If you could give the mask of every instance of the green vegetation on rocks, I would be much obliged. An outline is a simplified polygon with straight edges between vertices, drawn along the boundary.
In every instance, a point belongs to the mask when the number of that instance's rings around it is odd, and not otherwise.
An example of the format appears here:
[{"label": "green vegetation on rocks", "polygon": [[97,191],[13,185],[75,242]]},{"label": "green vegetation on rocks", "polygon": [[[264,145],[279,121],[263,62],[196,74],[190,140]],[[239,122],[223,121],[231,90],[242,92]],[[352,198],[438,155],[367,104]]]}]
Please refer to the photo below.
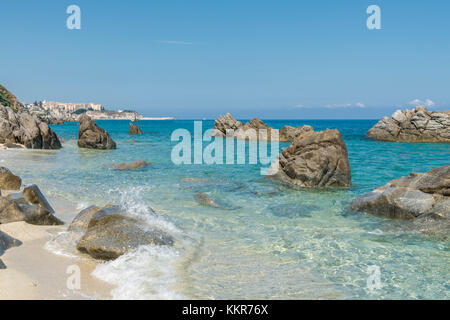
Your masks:
[{"label": "green vegetation on rocks", "polygon": [[13,109],[17,109],[17,108],[20,104],[20,103],[17,98],[2,85],[0,85],[0,105],[3,105],[9,107]]}]

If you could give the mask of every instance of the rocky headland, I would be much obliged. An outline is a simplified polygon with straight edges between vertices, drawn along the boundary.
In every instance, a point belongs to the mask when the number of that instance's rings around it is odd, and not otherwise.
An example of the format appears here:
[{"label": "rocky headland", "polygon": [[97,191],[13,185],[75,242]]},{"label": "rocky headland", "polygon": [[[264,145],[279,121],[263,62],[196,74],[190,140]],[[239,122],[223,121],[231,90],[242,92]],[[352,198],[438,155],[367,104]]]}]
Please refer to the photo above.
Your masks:
[{"label": "rocky headland", "polygon": [[444,111],[428,111],[424,105],[411,110],[404,110],[406,111],[397,110],[390,118],[386,117],[382,118],[376,125],[367,132],[367,138],[380,141],[395,142],[437,142],[450,143],[450,110]]}]

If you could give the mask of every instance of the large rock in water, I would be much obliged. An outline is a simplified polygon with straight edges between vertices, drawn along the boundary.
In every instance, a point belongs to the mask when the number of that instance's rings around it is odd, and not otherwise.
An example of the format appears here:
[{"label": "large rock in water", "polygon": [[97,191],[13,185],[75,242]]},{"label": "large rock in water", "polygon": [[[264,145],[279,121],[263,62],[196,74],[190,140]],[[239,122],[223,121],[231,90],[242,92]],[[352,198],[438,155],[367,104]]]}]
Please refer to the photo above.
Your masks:
[{"label": "large rock in water", "polygon": [[137,135],[142,134],[142,131],[139,126],[136,125],[131,122],[130,121],[129,128],[129,134],[132,135]]},{"label": "large rock in water", "polygon": [[61,225],[64,223],[53,215],[54,211],[39,189],[35,184],[24,189],[22,193],[12,194],[5,197],[0,196],[0,224],[22,221],[36,225]]},{"label": "large rock in water", "polygon": [[69,231],[85,233],[77,244],[77,249],[97,259],[109,260],[114,259],[139,246],[152,244],[159,245],[173,245],[173,239],[162,231],[157,229],[146,229],[142,221],[128,217],[124,211],[118,206],[107,206],[102,208],[96,207],[90,207],[80,212],[69,227]]},{"label": "large rock in water", "polygon": [[232,137],[236,139],[249,140],[265,140],[278,139],[278,130],[272,128],[256,117],[244,125],[242,122],[236,120],[229,112],[225,115],[220,117],[215,120],[214,128],[211,136],[220,137],[226,137],[228,132],[228,137]]},{"label": "large rock in water", "polygon": [[307,187],[351,186],[351,172],[346,145],[340,132],[336,129],[328,130],[321,132],[308,132],[304,133],[295,139],[294,142],[279,155],[279,160],[275,161],[269,171],[271,177],[296,186]]},{"label": "large rock in water", "polygon": [[306,125],[302,127],[299,126],[295,127],[289,126],[285,126],[280,130],[279,137],[280,142],[293,142],[297,137],[306,132],[309,132],[314,131],[313,127],[309,126],[310,125]]},{"label": "large rock in water", "polygon": [[382,141],[401,142],[443,142],[450,143],[450,110],[441,112],[437,111],[429,112],[424,105],[415,109],[406,111],[397,110],[390,118],[386,117],[382,118],[376,125],[367,132],[367,137],[371,139]]},{"label": "large rock in water", "polygon": [[22,145],[30,149],[58,149],[62,147],[61,143],[54,131],[44,122],[28,112],[23,110],[19,111],[15,111],[11,108],[0,105],[0,144],[5,144],[9,143]]},{"label": "large rock in water", "polygon": [[15,175],[8,169],[4,167],[0,167],[0,190],[20,190],[21,184],[22,183],[21,178]]},{"label": "large rock in water", "polygon": [[408,177],[404,177],[391,181],[385,185],[377,188],[371,192],[363,195],[355,199],[352,204],[352,210],[391,218],[412,219],[425,215],[432,215],[450,218],[450,165],[441,167],[437,167],[425,173],[413,173]]},{"label": "large rock in water", "polygon": [[227,129],[229,132],[228,136],[236,139],[249,140],[274,140],[279,139],[280,142],[292,142],[296,137],[305,132],[314,131],[311,126],[298,127],[286,126],[279,130],[273,128],[264,123],[261,119],[255,118],[245,124],[236,120],[229,112],[227,114],[216,119],[215,122],[212,136],[219,137],[227,137]]},{"label": "large rock in water", "polygon": [[80,126],[79,131],[79,136],[78,145],[80,148],[99,149],[103,150],[112,149],[116,149],[116,143],[112,140],[107,132],[103,129],[97,126],[95,122],[90,117],[84,114],[80,117],[79,122]]},{"label": "large rock in water", "polygon": [[231,130],[235,131],[244,125],[242,122],[238,121],[229,113],[227,113],[227,114],[216,119],[214,125],[214,129],[212,135],[214,136],[223,137],[227,136],[227,130]]}]

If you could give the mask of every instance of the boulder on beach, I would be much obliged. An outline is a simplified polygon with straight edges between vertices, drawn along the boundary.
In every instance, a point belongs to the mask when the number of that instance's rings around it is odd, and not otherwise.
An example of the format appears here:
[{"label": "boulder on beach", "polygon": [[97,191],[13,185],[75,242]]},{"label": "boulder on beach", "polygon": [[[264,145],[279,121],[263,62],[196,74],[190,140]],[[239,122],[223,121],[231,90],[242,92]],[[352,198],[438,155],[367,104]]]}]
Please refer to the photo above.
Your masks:
[{"label": "boulder on beach", "polygon": [[36,225],[61,225],[64,223],[53,215],[54,211],[39,189],[36,185],[35,185],[24,188],[23,193],[11,194],[6,197],[0,196],[0,224],[22,221]]},{"label": "boulder on beach", "polygon": [[21,178],[15,175],[8,169],[4,167],[0,167],[0,190],[20,190],[22,182]]},{"label": "boulder on beach", "polygon": [[12,145],[18,144],[30,149],[60,149],[62,146],[60,141],[55,132],[47,124],[25,110],[14,110],[11,108],[0,105],[0,144],[6,144],[10,143]]},{"label": "boulder on beach", "polygon": [[[0,257],[7,249],[21,245],[21,243],[20,241],[13,238],[1,231],[0,232]],[[6,265],[3,263],[1,259],[0,260],[0,269],[6,269]]]},{"label": "boulder on beach", "polygon": [[79,127],[79,135],[78,146],[81,148],[98,149],[103,150],[116,149],[116,144],[105,130],[97,126],[95,122],[90,117],[84,114],[79,118],[80,129]]},{"label": "boulder on beach", "polygon": [[326,131],[318,132],[311,131],[304,133],[295,139],[294,142],[279,155],[279,159],[272,164],[268,174],[272,178],[274,178],[290,184],[302,187],[323,187],[350,186],[351,182],[351,172],[346,145],[340,132],[335,129],[327,129]]},{"label": "boulder on beach", "polygon": [[367,133],[367,138],[380,141],[397,142],[439,142],[450,143],[450,110],[440,112],[438,111],[429,112],[425,106],[421,106],[414,109],[405,111],[397,110],[390,118],[384,117],[373,127]]},{"label": "boulder on beach", "polygon": [[129,134],[132,135],[137,135],[142,134],[142,131],[139,126],[136,125],[131,122],[130,121],[129,128]]},{"label": "boulder on beach", "polygon": [[306,132],[314,131],[313,127],[308,125],[306,125],[302,127],[299,126],[295,127],[289,126],[285,126],[280,130],[279,137],[279,141],[282,142],[293,142],[297,137]]},{"label": "boulder on beach", "polygon": [[69,231],[80,232],[84,234],[77,244],[77,249],[81,252],[86,253],[96,259],[109,260],[115,259],[131,250],[140,246],[152,244],[157,245],[173,245],[174,241],[172,237],[159,229],[153,228],[146,228],[144,223],[134,218],[129,217],[125,211],[118,206],[107,206],[102,208],[96,207],[90,207],[80,212],[69,227]]},{"label": "boulder on beach", "polygon": [[123,170],[138,169],[147,167],[151,165],[151,163],[143,160],[139,160],[132,162],[128,163],[114,164],[111,165],[112,168],[116,170]]}]

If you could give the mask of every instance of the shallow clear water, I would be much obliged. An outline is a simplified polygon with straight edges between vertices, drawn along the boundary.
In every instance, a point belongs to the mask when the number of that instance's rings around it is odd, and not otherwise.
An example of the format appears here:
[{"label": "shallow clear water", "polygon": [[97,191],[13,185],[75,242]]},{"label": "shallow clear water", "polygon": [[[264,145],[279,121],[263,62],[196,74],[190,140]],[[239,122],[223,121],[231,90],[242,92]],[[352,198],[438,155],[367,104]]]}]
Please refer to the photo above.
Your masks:
[{"label": "shallow clear water", "polygon": [[[295,190],[260,176],[260,165],[174,165],[171,161],[171,149],[178,143],[169,141],[174,129],[183,128],[193,131],[193,121],[140,121],[144,135],[129,137],[127,121],[98,121],[99,125],[107,130],[119,146],[115,151],[79,150],[76,145],[78,127],[75,123],[53,128],[63,140],[64,149],[57,151],[6,150],[0,153],[0,165],[8,167],[23,178],[25,183],[37,183],[49,197],[67,200],[68,205],[80,208],[88,205],[121,204],[133,213],[146,218],[149,224],[157,225],[175,236],[178,244],[173,248],[143,247],[96,269],[95,275],[118,286],[112,294],[117,298],[211,298],[218,299],[259,298],[288,299],[292,298],[419,299],[450,299],[450,246],[448,242],[429,238],[415,233],[386,231],[399,226],[401,222],[349,211],[349,206],[353,198],[393,179],[414,172],[424,172],[434,167],[450,164],[450,144],[415,144],[374,142],[364,138],[366,131],[377,121],[265,121],[276,129],[286,125],[312,125],[317,131],[332,127],[340,130],[347,145],[352,171],[352,188],[336,190]],[[151,167],[132,171],[114,171],[109,164],[135,161],[139,159],[150,161]],[[369,266],[379,266],[381,273],[381,289],[369,290],[367,284]],[[199,192],[215,200],[221,208],[210,207],[196,200]],[[213,128],[213,121],[203,121],[203,129]],[[153,215],[148,207],[154,208],[158,215]]]}]

